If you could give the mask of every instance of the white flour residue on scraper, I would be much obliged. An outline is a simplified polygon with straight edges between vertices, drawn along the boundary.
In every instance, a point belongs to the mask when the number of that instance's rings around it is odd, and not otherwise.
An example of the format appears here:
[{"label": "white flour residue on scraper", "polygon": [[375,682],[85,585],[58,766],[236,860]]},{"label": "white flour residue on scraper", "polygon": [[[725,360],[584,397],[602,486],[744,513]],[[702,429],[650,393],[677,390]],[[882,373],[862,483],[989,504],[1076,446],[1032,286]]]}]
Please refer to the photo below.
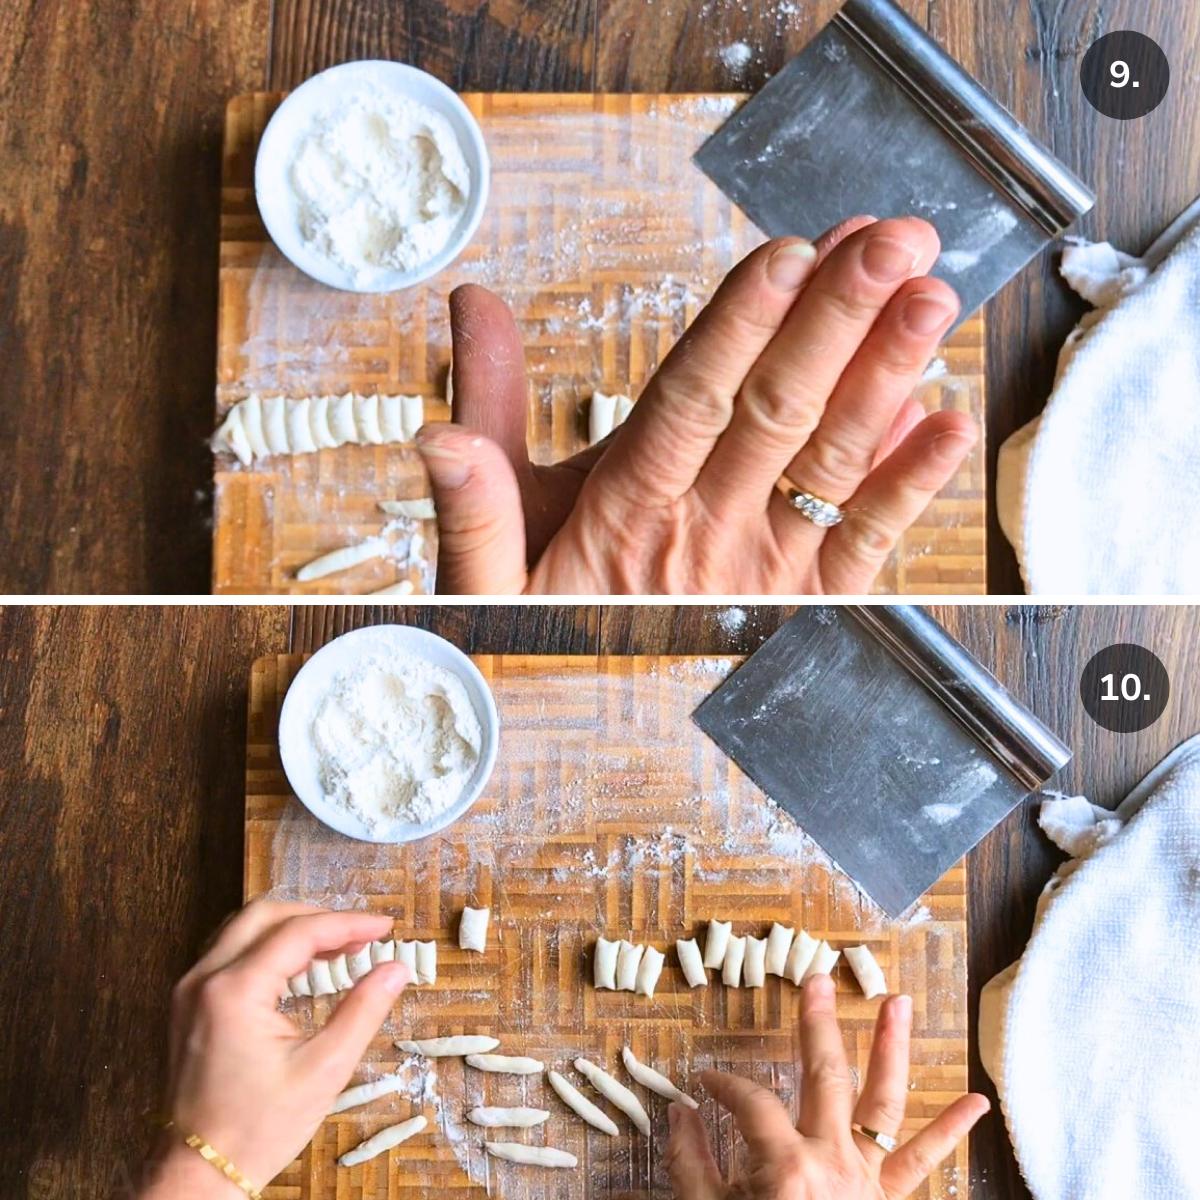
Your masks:
[{"label": "white flour residue on scraper", "polygon": [[973,228],[969,242],[959,248],[943,252],[937,261],[949,273],[956,274],[971,270],[996,245],[1017,226],[1017,217],[1005,207],[997,205],[979,216]]}]

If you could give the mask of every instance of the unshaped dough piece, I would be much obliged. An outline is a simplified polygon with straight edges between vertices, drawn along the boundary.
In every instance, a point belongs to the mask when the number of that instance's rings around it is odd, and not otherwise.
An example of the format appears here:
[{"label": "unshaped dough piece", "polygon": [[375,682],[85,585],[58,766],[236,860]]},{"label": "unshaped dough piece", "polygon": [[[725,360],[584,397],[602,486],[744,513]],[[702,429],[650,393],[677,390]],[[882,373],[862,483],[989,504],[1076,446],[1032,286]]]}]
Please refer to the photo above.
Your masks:
[{"label": "unshaped dough piece", "polygon": [[733,987],[741,986],[742,969],[746,951],[746,937],[730,937],[722,968],[722,979],[725,985]]},{"label": "unshaped dough piece", "polygon": [[802,982],[817,974],[831,974],[840,956],[840,952],[832,949],[827,941],[821,941],[811,961],[802,978]]},{"label": "unshaped dough piece", "polygon": [[401,1040],[394,1042],[397,1048],[406,1053],[417,1054],[428,1058],[461,1056],[485,1053],[496,1049],[500,1044],[499,1040],[491,1036],[479,1035],[457,1035],[453,1036],[410,1040]]},{"label": "unshaped dough piece", "polygon": [[766,974],[783,977],[787,959],[795,934],[793,929],[774,922],[768,935],[764,967]]},{"label": "unshaped dough piece", "polygon": [[679,1102],[693,1109],[698,1109],[699,1105],[694,1099],[679,1089],[664,1075],[639,1061],[627,1045],[622,1052],[623,1061],[627,1071],[634,1080],[654,1092],[670,1100]]},{"label": "unshaped dough piece", "polygon": [[419,1116],[383,1129],[338,1159],[339,1165],[348,1167],[360,1164],[398,1145],[423,1130],[427,1123],[425,1117]]},{"label": "unshaped dough piece", "polygon": [[716,969],[721,969],[725,960],[731,936],[732,923],[714,920],[709,922],[704,953],[703,964],[705,968]]},{"label": "unshaped dough piece", "polygon": [[680,940],[676,942],[677,955],[686,980],[690,988],[707,986],[708,980],[699,948],[695,939]]},{"label": "unshaped dough piece", "polygon": [[373,966],[371,955],[371,947],[369,943],[347,957],[347,971],[353,983],[370,973]]},{"label": "unshaped dough piece", "polygon": [[594,952],[593,973],[595,988],[612,990],[616,989],[616,967],[619,949],[619,942],[607,940],[601,937],[597,940]]},{"label": "unshaped dough piece", "polygon": [[783,975],[796,985],[801,984],[807,970],[821,943],[801,928],[791,946]]},{"label": "unshaped dough piece", "polygon": [[546,1074],[553,1089],[568,1107],[586,1122],[610,1136],[617,1136],[620,1130],[607,1114],[588,1099],[563,1076],[553,1069]]},{"label": "unshaped dough piece", "polygon": [[478,1126],[485,1127],[509,1127],[524,1128],[536,1126],[546,1121],[550,1115],[549,1111],[528,1107],[474,1107],[466,1114],[469,1121]]},{"label": "unshaped dough piece", "polygon": [[864,945],[846,947],[844,953],[859,984],[866,998],[871,999],[888,994],[888,989],[883,972],[870,949]]},{"label": "unshaped dough piece", "polygon": [[474,908],[467,906],[463,911],[460,921],[459,932],[459,945],[461,949],[481,953],[485,951],[488,926],[490,915],[490,908]]},{"label": "unshaped dough piece", "polygon": [[647,946],[641,960],[637,974],[635,990],[637,994],[649,997],[653,997],[656,985],[661,974],[665,957],[663,953],[652,946]]},{"label": "unshaped dough piece", "polygon": [[437,947],[434,941],[417,941],[415,952],[416,980],[417,984],[432,984],[436,982],[437,972]]},{"label": "unshaped dough piece", "polygon": [[329,960],[315,959],[309,967],[309,976],[312,996],[317,997],[335,994],[338,990],[333,981]]},{"label": "unshaped dough piece", "polygon": [[573,1168],[577,1166],[577,1158],[568,1152],[556,1148],[528,1145],[521,1143],[503,1143],[485,1142],[486,1151],[494,1157],[520,1164],[560,1168]]},{"label": "unshaped dough piece", "polygon": [[400,961],[409,968],[410,977],[413,981],[417,981],[417,946],[415,942],[409,941],[399,941],[396,947],[396,961]]},{"label": "unshaped dough piece", "polygon": [[636,945],[626,940],[622,940],[619,945],[616,968],[616,991],[633,991],[636,984],[639,966],[645,950],[644,945]]},{"label": "unshaped dough piece", "polygon": [[337,1097],[330,1111],[331,1115],[366,1104],[382,1096],[400,1091],[406,1086],[406,1082],[399,1074],[390,1074],[373,1081],[348,1088]]},{"label": "unshaped dough piece", "polygon": [[334,985],[338,992],[348,990],[353,986],[353,981],[350,976],[345,955],[341,954],[329,961],[329,970]]},{"label": "unshaped dough piece", "polygon": [[373,966],[385,962],[391,962],[395,960],[396,952],[396,943],[392,940],[386,941],[373,941],[370,946],[371,961]]},{"label": "unshaped dough piece", "polygon": [[513,1056],[505,1056],[487,1053],[483,1054],[468,1054],[465,1060],[468,1065],[486,1072],[523,1075],[540,1074],[544,1069],[544,1063],[531,1057]]},{"label": "unshaped dough piece", "polygon": [[745,951],[743,969],[743,985],[748,988],[759,988],[765,985],[765,958],[767,947],[766,940],[747,935],[745,942]]},{"label": "unshaped dough piece", "polygon": [[634,1093],[601,1068],[581,1057],[574,1060],[574,1066],[606,1099],[628,1116],[638,1130],[644,1135],[650,1135],[650,1121],[647,1113]]}]

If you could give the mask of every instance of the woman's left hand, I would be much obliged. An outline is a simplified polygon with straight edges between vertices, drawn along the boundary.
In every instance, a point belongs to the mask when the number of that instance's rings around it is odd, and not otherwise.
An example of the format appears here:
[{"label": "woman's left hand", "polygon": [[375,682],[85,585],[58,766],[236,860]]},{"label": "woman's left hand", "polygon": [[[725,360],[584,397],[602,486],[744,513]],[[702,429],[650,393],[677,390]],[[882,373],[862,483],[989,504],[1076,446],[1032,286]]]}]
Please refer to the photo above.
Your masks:
[{"label": "woman's left hand", "polygon": [[239,1194],[179,1139],[194,1132],[231,1162],[259,1189],[291,1163],[317,1131],[411,976],[401,963],[381,963],[341,998],[326,1025],[309,1039],[277,1005],[287,979],[305,968],[314,958],[331,956],[389,936],[391,917],[358,912],[331,912],[304,905],[255,901],[224,925],[210,949],[176,986],[172,1002],[167,1110],[178,1132],[160,1163],[146,1197]]}]

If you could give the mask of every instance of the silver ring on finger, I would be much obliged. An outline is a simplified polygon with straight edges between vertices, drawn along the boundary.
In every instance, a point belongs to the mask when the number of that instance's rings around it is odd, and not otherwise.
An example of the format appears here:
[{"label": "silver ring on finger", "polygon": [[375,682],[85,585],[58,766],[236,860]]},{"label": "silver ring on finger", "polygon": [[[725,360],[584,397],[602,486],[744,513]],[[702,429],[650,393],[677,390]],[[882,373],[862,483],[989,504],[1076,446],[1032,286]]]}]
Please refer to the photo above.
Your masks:
[{"label": "silver ring on finger", "polygon": [[821,528],[829,528],[840,524],[844,518],[843,510],[837,505],[812,493],[791,487],[787,491],[788,500],[793,508],[815,525]]},{"label": "silver ring on finger", "polygon": [[895,1137],[867,1127],[856,1122],[851,1125],[852,1131],[859,1134],[878,1145],[887,1153],[895,1151],[899,1143]]}]

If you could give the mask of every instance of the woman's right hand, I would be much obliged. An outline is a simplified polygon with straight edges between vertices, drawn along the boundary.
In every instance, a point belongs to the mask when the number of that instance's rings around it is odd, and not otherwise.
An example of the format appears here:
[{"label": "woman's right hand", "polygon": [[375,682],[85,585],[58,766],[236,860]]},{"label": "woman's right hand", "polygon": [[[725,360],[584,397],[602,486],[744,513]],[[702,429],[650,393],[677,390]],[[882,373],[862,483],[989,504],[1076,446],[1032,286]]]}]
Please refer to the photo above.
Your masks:
[{"label": "woman's right hand", "polygon": [[818,975],[805,983],[801,1004],[800,1041],[802,1076],[799,1120],[795,1122],[775,1094],[744,1078],[709,1070],[700,1077],[707,1091],[731,1113],[748,1151],[748,1168],[739,1180],[726,1182],[717,1168],[700,1114],[677,1103],[670,1106],[669,1172],[676,1200],[876,1200],[902,1200],[915,1190],[989,1109],[988,1099],[975,1093],[959,1098],[908,1141],[890,1153],[852,1128],[852,1122],[893,1137],[900,1131],[906,1105],[912,1008],[909,996],[894,996],[885,1001],[879,1013],[867,1074],[857,1101],[835,1011],[835,988],[830,976]]}]

